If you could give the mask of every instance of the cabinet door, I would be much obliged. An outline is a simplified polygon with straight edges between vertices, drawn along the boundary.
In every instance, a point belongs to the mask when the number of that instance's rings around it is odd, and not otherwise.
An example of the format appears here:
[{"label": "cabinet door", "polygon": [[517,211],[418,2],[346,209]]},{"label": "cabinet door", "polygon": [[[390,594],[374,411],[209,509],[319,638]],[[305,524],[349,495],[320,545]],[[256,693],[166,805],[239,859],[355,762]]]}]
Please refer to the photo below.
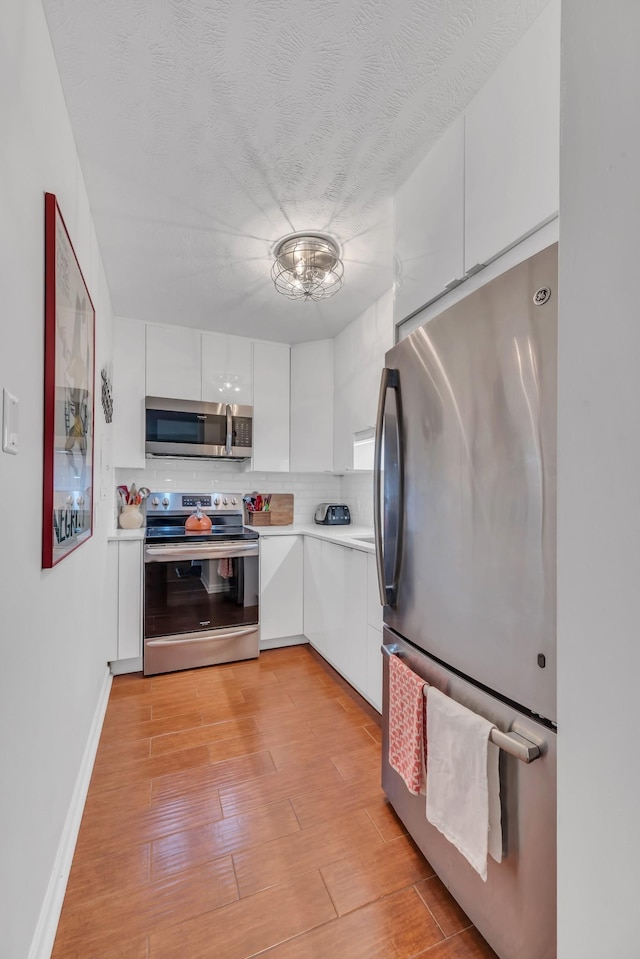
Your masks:
[{"label": "cabinet door", "polygon": [[309,641],[322,655],[326,655],[327,644],[325,610],[323,591],[324,583],[322,573],[323,566],[322,541],[306,536],[304,540],[304,634]]},{"label": "cabinet door", "polygon": [[466,170],[465,271],[472,271],[476,265],[485,263],[557,214],[559,197],[560,4],[554,0],[539,16],[472,101],[466,112]]},{"label": "cabinet door", "polygon": [[291,352],[291,472],[314,472],[329,471],[333,469],[333,339],[293,345]]},{"label": "cabinet door", "polygon": [[262,535],[260,539],[260,606],[261,640],[267,640],[303,634],[303,564],[304,560],[303,541],[302,536],[268,536]]},{"label": "cabinet door", "polygon": [[382,296],[336,337],[334,348],[334,470],[338,472],[349,471],[354,468],[354,434],[373,428],[375,422],[381,370],[384,365],[385,352],[393,346],[393,295],[389,292]]},{"label": "cabinet door", "polygon": [[255,471],[289,471],[289,435],[290,385],[290,347],[286,344],[272,342],[254,341],[254,368],[253,467]]},{"label": "cabinet door", "polygon": [[118,655],[117,643],[118,637],[118,541],[112,540],[107,543],[107,561],[103,595],[103,620],[108,637],[109,635],[108,656],[108,662],[116,660]]},{"label": "cabinet door", "polygon": [[322,549],[322,564],[320,572],[321,598],[324,605],[325,639],[325,655],[329,662],[346,678],[347,655],[344,649],[344,642],[346,630],[345,623],[346,589],[346,563],[347,549],[324,540],[321,545]]},{"label": "cabinet door", "polygon": [[120,540],[118,546],[118,660],[142,657],[142,540]]},{"label": "cabinet door", "polygon": [[146,395],[179,399],[201,400],[201,335],[200,331],[179,327],[146,325]]},{"label": "cabinet door", "polygon": [[247,338],[217,333],[203,333],[201,341],[201,359],[202,399],[208,402],[220,402],[253,406],[253,342]]},{"label": "cabinet door", "polygon": [[332,548],[343,553],[344,569],[342,592],[342,607],[343,613],[338,645],[335,650],[337,668],[350,683],[362,693],[366,692],[367,680],[367,554],[359,550],[336,546]]},{"label": "cabinet door", "polygon": [[383,609],[380,602],[379,588],[375,554],[367,554],[367,620],[368,624],[381,631],[383,627]]},{"label": "cabinet door", "polygon": [[367,629],[366,672],[366,697],[378,711],[382,713],[383,660],[381,650],[383,636],[382,631],[368,624]]},{"label": "cabinet door", "polygon": [[460,117],[449,128],[396,193],[394,199],[394,258],[395,280],[394,320],[397,324],[443,292],[453,281],[462,279],[464,274],[464,117]]},{"label": "cabinet door", "polygon": [[114,395],[117,399],[114,404],[113,419],[114,434],[113,439],[113,462],[115,467],[145,468],[144,430],[145,368],[145,325],[141,322],[119,318],[114,318],[114,368],[113,373]]}]

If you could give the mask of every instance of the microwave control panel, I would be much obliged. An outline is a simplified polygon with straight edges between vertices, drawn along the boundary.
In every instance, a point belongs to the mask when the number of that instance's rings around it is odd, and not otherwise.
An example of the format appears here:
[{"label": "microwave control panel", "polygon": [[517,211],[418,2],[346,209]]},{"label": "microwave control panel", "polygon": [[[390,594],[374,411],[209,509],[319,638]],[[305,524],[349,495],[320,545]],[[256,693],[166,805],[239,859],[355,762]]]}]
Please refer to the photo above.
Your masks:
[{"label": "microwave control panel", "polygon": [[232,447],[251,448],[252,444],[252,419],[248,417],[233,417],[232,438]]}]

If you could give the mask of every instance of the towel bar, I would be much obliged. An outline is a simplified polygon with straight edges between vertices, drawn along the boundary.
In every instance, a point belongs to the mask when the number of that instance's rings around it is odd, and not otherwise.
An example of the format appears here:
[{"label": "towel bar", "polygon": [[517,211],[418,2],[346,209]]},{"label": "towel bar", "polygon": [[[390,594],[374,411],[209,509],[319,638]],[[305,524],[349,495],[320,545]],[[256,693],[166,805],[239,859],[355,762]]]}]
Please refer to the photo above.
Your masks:
[{"label": "towel bar", "polygon": [[[525,738],[514,732],[506,733],[494,726],[490,732],[489,739],[493,744],[522,762],[529,763],[540,757],[541,753],[539,747]],[[423,697],[427,697],[428,682],[423,689]]]},{"label": "towel bar", "polygon": [[[515,732],[506,733],[493,726],[489,738],[491,742],[510,755],[527,764],[532,762],[541,756],[540,747]],[[393,648],[382,646],[380,651],[388,658],[392,655],[399,655]],[[424,685],[423,694],[426,699],[428,683]]]}]

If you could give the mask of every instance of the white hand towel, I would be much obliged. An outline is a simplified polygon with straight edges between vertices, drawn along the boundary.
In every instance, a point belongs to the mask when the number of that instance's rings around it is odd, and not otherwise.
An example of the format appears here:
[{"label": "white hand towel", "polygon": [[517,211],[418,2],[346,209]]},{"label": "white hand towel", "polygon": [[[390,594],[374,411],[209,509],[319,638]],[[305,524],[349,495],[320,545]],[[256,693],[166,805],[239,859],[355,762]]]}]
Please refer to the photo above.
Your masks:
[{"label": "white hand towel", "polygon": [[[485,882],[487,874],[487,857],[489,849],[489,806],[488,751],[490,733],[493,727],[491,722],[462,706],[433,687],[429,687],[427,695],[427,746],[428,750],[426,815],[428,820],[461,852]],[[493,761],[494,776],[498,765]],[[498,830],[494,829],[494,836],[497,841]],[[496,847],[501,846],[501,838]]]}]

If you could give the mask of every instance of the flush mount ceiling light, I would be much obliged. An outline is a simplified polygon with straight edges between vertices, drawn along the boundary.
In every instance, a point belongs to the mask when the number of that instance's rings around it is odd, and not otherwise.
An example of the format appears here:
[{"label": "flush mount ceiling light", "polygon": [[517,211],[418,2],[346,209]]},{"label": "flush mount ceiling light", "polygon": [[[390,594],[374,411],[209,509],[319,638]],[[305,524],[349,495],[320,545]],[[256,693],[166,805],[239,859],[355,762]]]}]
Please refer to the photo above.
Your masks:
[{"label": "flush mount ceiling light", "polygon": [[297,233],[286,236],[277,243],[274,250],[275,261],[271,273],[277,292],[295,300],[321,300],[333,295],[342,287],[344,270],[337,245],[331,238],[321,234]]}]

